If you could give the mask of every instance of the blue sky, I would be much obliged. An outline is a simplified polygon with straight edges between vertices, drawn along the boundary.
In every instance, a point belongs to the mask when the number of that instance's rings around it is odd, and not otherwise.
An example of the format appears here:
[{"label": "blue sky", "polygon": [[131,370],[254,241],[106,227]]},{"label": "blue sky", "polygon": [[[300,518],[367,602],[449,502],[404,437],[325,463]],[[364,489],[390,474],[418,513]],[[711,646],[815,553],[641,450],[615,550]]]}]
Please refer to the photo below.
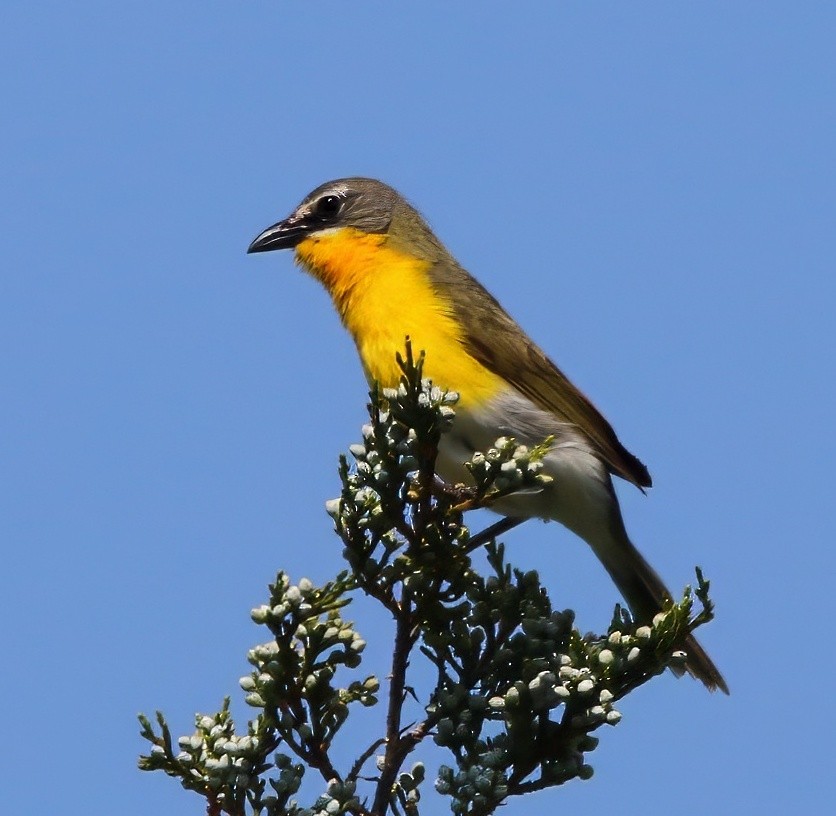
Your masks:
[{"label": "blue sky", "polygon": [[[438,234],[609,417],[625,444],[649,465],[655,486],[647,498],[625,485],[621,495],[630,534],[675,589],[691,580],[696,563],[711,577],[718,617],[702,637],[733,690],[725,700],[690,682],[661,677],[622,703],[623,724],[601,734],[595,779],[508,804],[508,816],[560,806],[591,814],[616,805],[623,812],[822,813],[832,805],[824,783],[832,761],[834,655],[830,635],[834,557],[832,511],[834,294],[836,10],[828,3],[649,3],[415,4],[407,10],[382,4],[6,2],[0,13],[2,272],[0,276],[0,529],[5,557],[1,589],[4,809],[13,812],[197,814],[202,804],[167,778],[137,773],[137,711],[166,710],[177,733],[189,731],[194,710],[214,710],[246,671],[245,653],[262,635],[247,618],[278,568],[321,582],[340,569],[339,548],[322,504],[337,493],[336,456],[358,439],[367,391],[354,352],[324,293],[283,255],[245,256],[249,241],[321,181],[348,174],[373,175],[394,184],[423,211]],[[514,561],[541,570],[558,605],[576,608],[582,629],[605,627],[617,595],[588,549],[558,526],[530,523],[506,537]],[[367,668],[384,674],[389,622],[362,604],[355,614],[371,647]],[[424,813],[448,812],[438,799]]]}]

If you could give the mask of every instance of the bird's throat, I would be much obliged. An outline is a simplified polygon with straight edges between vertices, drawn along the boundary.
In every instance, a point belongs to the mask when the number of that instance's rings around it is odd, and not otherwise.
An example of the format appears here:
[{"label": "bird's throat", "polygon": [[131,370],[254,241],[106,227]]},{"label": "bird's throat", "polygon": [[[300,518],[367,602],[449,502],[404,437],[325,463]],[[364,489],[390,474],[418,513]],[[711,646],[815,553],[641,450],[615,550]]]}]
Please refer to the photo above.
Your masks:
[{"label": "bird's throat", "polygon": [[433,287],[427,273],[429,262],[409,255],[388,245],[386,235],[365,233],[356,229],[344,228],[315,235],[301,242],[296,248],[297,261],[325,286],[332,298],[344,324],[354,338],[368,379],[385,387],[396,387],[400,377],[394,354],[404,351],[406,337],[410,338],[414,352],[426,351],[425,374],[441,387],[460,392],[460,406],[483,404],[497,394],[504,387],[500,379],[467,353],[463,330],[450,301]]}]

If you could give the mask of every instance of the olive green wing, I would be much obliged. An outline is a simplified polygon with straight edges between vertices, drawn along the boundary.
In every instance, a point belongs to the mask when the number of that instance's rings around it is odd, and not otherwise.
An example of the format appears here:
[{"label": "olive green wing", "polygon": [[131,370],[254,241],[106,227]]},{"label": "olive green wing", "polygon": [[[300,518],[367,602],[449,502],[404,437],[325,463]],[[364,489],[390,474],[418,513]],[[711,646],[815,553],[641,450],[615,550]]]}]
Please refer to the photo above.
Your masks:
[{"label": "olive green wing", "polygon": [[641,488],[651,487],[652,481],[646,466],[622,445],[608,422],[588,399],[526,335],[489,292],[458,265],[441,262],[434,265],[431,277],[446,284],[439,291],[448,291],[452,283],[456,293],[456,301],[452,306],[463,329],[463,341],[471,354],[483,365],[508,382],[540,408],[573,425],[587,437],[610,471]]}]

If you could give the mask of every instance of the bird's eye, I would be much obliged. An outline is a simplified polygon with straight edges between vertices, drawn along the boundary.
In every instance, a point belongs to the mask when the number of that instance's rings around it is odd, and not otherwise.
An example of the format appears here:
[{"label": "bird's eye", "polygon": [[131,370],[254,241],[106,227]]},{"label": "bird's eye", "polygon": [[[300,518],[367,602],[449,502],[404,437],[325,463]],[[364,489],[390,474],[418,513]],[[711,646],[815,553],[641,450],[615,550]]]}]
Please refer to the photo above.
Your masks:
[{"label": "bird's eye", "polygon": [[342,202],[339,196],[333,195],[326,195],[319,199],[316,204],[315,210],[317,215],[323,218],[331,218],[337,215],[341,207]]}]

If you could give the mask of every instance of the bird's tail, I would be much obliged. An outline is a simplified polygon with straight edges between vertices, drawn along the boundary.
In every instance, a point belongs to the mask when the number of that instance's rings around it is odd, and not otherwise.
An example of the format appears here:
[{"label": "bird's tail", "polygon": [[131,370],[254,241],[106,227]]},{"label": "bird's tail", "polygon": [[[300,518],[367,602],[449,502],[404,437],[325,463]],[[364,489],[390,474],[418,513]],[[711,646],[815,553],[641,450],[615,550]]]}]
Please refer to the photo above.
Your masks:
[{"label": "bird's tail", "polygon": [[[635,619],[640,622],[649,622],[662,608],[663,602],[672,597],[662,580],[629,539],[617,509],[618,516],[611,528],[612,535],[605,541],[588,541],[625,599]],[[686,672],[702,682],[710,691],[720,690],[728,695],[729,690],[724,678],[704,649],[693,635],[689,635],[682,644],[687,657],[683,667],[671,667],[676,674],[681,675]]]}]

